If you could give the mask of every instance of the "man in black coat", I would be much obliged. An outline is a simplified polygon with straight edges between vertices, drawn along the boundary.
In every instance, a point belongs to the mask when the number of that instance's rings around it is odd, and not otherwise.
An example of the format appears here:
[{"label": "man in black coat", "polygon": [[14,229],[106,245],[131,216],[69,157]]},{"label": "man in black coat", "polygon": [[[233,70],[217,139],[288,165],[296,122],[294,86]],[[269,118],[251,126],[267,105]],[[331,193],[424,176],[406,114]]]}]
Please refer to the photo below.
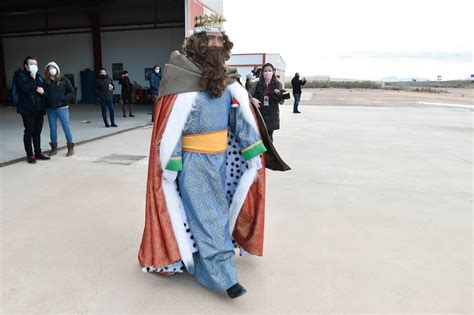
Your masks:
[{"label": "man in black coat", "polygon": [[125,104],[128,103],[129,115],[129,117],[135,117],[132,113],[132,103],[131,90],[132,84],[131,86],[130,80],[128,76],[128,71],[124,70],[121,77],[119,80],[119,84],[122,86],[121,91],[121,96],[123,104],[123,117],[127,117],[126,116]]},{"label": "man in black coat", "polygon": [[[99,77],[96,81],[95,89],[97,93],[99,100],[101,104],[102,115],[105,127],[118,127],[115,123],[114,112],[113,94],[114,88],[113,80],[108,76],[105,68],[101,68]],[[109,111],[111,123],[109,126],[107,118],[107,108]]]},{"label": "man in black coat", "polygon": [[[36,160],[49,160],[50,158],[42,154],[41,147],[41,134],[44,118],[46,111],[44,99],[45,94],[44,87],[44,80],[38,72],[38,65],[35,57],[29,56],[24,59],[23,68],[16,71],[14,75],[14,83],[18,93],[17,112],[22,115],[23,122],[25,130],[24,131],[23,141],[28,163],[36,163]],[[32,146],[33,141],[34,153]]]},{"label": "man in black coat", "polygon": [[306,83],[306,79],[300,80],[300,76],[297,72],[291,82],[293,90],[294,102],[293,113],[300,113],[300,111],[298,111],[298,107],[301,97],[302,92],[300,87]]}]

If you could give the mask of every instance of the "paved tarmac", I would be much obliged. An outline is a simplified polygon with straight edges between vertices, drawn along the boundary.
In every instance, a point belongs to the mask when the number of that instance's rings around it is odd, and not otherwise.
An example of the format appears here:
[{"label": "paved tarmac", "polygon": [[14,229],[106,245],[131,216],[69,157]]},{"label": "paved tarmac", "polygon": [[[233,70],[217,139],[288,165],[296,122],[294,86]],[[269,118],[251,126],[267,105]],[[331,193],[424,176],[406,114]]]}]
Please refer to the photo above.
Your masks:
[{"label": "paved tarmac", "polygon": [[291,114],[291,106],[282,106],[280,130],[275,132],[275,142],[281,154],[292,168],[291,172],[268,172],[265,253],[263,257],[235,258],[241,282],[249,293],[236,301],[203,288],[187,274],[167,278],[141,272],[136,258],[143,228],[146,178],[151,127],[147,126],[78,145],[74,157],[66,158],[63,151],[51,160],[31,165],[21,162],[0,168],[1,188],[1,259],[2,313],[205,313],[448,313],[472,314],[472,201],[473,141],[472,110],[435,107],[424,108],[336,106],[302,106],[300,115]]}]

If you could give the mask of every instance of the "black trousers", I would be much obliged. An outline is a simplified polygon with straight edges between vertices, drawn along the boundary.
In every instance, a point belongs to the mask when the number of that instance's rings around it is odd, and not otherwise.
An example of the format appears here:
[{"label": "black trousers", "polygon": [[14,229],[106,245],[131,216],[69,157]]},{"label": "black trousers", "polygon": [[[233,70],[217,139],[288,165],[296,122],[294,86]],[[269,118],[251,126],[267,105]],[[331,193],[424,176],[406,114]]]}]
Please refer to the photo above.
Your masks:
[{"label": "black trousers", "polygon": [[128,96],[124,96],[122,97],[123,107],[123,116],[127,115],[126,114],[126,104],[127,102],[128,106],[129,115],[132,115],[132,99],[130,95]]},{"label": "black trousers", "polygon": [[25,129],[23,138],[24,146],[27,156],[33,156],[32,142],[33,142],[34,154],[41,154],[41,133],[43,125],[44,117],[43,112],[38,112],[37,114],[31,115],[26,115],[22,114],[23,123]]}]

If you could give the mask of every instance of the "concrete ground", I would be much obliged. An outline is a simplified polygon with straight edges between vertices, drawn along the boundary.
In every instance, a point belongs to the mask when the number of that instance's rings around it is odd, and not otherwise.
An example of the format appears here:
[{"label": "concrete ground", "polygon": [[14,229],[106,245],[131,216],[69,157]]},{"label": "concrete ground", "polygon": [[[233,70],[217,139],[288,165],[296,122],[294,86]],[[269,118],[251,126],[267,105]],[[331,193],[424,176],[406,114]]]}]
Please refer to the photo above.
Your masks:
[{"label": "concrete ground", "polygon": [[309,89],[303,89],[302,100],[301,104],[308,105],[339,106],[369,106],[392,107],[418,107],[423,108],[422,102],[428,102],[471,105],[474,109],[474,88],[460,88],[440,89],[441,93],[418,92],[402,90],[398,91],[383,89],[341,89],[331,88],[321,89],[311,88]]},{"label": "concrete ground", "polygon": [[51,160],[33,165],[22,162],[0,168],[1,184],[1,256],[2,313],[40,312],[45,313],[314,313],[472,313],[472,187],[473,141],[472,110],[432,107],[301,106],[302,115],[291,114],[291,106],[282,106],[280,130],[275,132],[275,142],[281,154],[292,168],[291,172],[268,172],[265,257],[235,258],[241,283],[248,289],[248,294],[236,301],[203,288],[187,274],[167,278],[141,272],[136,258],[143,228],[148,155],[151,127],[147,126],[77,146],[76,155],[67,159],[61,154]]}]

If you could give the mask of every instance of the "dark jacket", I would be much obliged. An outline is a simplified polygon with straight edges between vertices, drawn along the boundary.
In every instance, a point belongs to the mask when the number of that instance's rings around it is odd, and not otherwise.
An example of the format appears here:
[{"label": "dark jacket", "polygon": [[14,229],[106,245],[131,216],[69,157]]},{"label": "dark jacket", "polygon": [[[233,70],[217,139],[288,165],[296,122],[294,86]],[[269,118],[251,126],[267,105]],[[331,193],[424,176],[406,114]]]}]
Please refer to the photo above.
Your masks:
[{"label": "dark jacket", "polygon": [[[280,128],[279,109],[279,103],[281,99],[280,95],[275,93],[274,90],[277,89],[282,90],[281,82],[273,80],[270,83],[267,90],[263,79],[262,79],[255,83],[256,85],[255,89],[252,96],[259,100],[261,102],[259,110],[265,122],[268,131],[276,130]],[[266,90],[268,91],[269,101],[269,106],[264,106],[264,96]]]},{"label": "dark jacket", "polygon": [[108,100],[112,100],[113,91],[109,91],[108,85],[110,84],[115,87],[113,83],[113,81],[108,75],[105,79],[100,77],[96,80],[95,89],[96,92],[98,96],[101,101]]},{"label": "dark jacket", "polygon": [[53,81],[45,82],[45,89],[47,92],[45,99],[47,108],[56,109],[63,107],[68,106],[70,101],[74,98],[74,90],[69,80],[65,77],[61,77],[60,81]]},{"label": "dark jacket", "polygon": [[130,79],[127,77],[129,76],[123,76],[118,81],[121,86],[121,95],[122,99],[129,99],[131,96],[131,86]]},{"label": "dark jacket", "polygon": [[161,72],[157,74],[155,71],[152,71],[150,75],[150,91],[152,96],[158,96],[159,92],[159,89],[161,81]]},{"label": "dark jacket", "polygon": [[295,76],[292,80],[291,82],[293,90],[293,94],[301,94],[302,92],[300,87],[306,83],[306,80],[300,80],[298,79],[300,78]]},{"label": "dark jacket", "polygon": [[17,112],[21,114],[30,115],[36,115],[39,111],[44,115],[46,112],[44,98],[47,92],[42,95],[36,92],[37,87],[44,87],[44,80],[39,73],[36,75],[36,79],[32,78],[29,71],[20,69],[15,72],[14,77],[15,84],[18,92]]}]

